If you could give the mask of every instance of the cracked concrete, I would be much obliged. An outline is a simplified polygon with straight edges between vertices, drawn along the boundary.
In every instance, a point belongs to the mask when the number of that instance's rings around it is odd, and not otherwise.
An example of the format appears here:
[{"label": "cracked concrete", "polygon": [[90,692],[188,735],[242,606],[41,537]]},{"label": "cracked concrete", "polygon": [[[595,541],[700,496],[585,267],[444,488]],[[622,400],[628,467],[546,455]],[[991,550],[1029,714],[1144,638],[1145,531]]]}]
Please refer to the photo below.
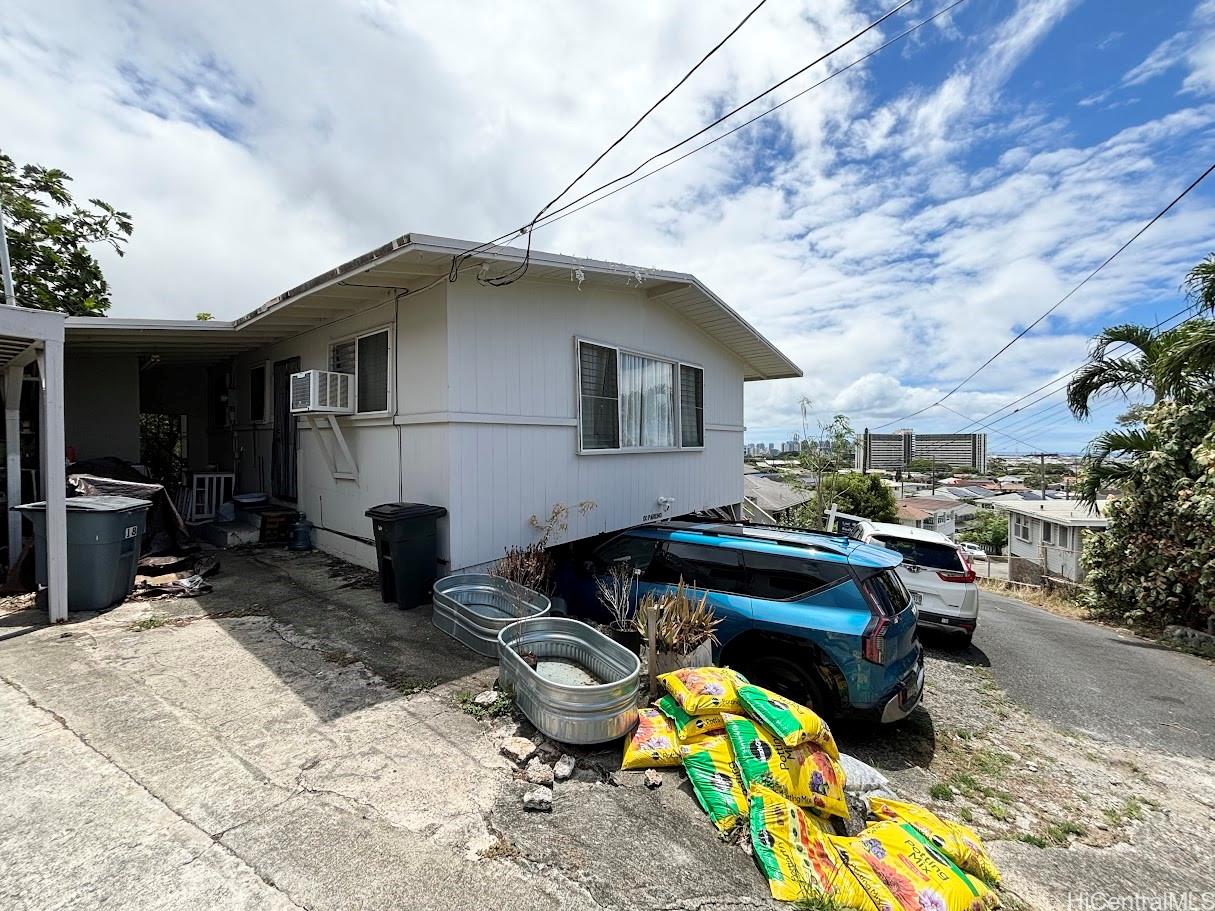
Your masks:
[{"label": "cracked concrete", "polygon": [[[742,907],[735,894],[766,905],[766,889],[745,855],[718,842],[689,794],[669,787],[671,841],[661,848],[668,857],[647,878],[636,873],[653,858],[652,813],[667,816],[643,791],[629,797],[589,770],[557,789],[557,811],[544,822],[511,816],[521,784],[497,744],[516,729],[511,721],[480,722],[459,709],[458,697],[487,688],[497,669],[432,628],[427,608],[407,613],[380,602],[378,594],[334,579],[325,557],[254,551],[227,554],[213,593],[198,599],[134,604],[51,628],[7,618],[19,633],[0,643],[0,790],[9,797],[0,807],[0,907],[18,909],[164,908],[455,909],[485,902],[504,909]],[[706,851],[720,853],[730,872],[685,888],[688,874],[669,875],[668,862],[693,871]],[[151,616],[159,621],[140,630],[132,625]],[[602,765],[613,768],[619,757],[602,755]]]}]

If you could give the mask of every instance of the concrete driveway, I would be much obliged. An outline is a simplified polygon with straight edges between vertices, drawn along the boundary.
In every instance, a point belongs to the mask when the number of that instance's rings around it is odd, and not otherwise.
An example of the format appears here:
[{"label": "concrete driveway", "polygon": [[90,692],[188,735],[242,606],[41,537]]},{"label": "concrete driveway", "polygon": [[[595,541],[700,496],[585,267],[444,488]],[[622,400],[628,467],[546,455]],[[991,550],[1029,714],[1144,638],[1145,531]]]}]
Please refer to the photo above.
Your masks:
[{"label": "concrete driveway", "polygon": [[0,786],[0,905],[7,909],[448,909],[486,905],[504,909],[738,907],[766,904],[766,886],[743,851],[720,842],[676,774],[660,791],[606,783],[618,753],[583,754],[577,779],[559,786],[553,814],[525,817],[519,806],[523,783],[497,749],[515,724],[480,722],[459,708],[458,697],[486,688],[497,670],[432,628],[428,608],[406,613],[383,603],[362,577],[322,556],[228,552],[212,595],[193,600],[124,605],[108,613],[47,629],[26,613],[0,617]]}]

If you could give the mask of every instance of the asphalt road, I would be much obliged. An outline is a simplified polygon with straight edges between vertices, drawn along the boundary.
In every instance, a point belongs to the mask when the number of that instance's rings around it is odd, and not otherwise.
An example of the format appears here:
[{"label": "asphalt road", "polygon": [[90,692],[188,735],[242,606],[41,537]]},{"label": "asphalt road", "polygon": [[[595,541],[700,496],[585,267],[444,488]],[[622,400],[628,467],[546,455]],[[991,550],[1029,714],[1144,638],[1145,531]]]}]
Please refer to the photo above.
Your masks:
[{"label": "asphalt road", "polygon": [[994,677],[1012,699],[1036,715],[1057,724],[1123,744],[1144,746],[1189,756],[1215,758],[1215,663],[1164,648],[1153,642],[1097,625],[1058,616],[1013,599],[982,591],[979,624],[969,652],[949,644],[949,639],[923,637],[931,653],[990,667]]}]

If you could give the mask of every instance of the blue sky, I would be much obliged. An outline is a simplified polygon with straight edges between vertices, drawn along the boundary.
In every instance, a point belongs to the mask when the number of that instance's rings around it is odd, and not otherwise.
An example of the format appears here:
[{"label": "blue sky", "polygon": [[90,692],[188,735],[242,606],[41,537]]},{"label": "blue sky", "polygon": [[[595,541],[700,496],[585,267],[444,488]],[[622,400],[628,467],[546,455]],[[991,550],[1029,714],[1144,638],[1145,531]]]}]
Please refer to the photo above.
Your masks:
[{"label": "blue sky", "polygon": [[[805,379],[748,385],[748,439],[780,441],[801,428],[801,400],[810,399],[814,420],[842,411],[858,428],[884,425],[934,402],[1085,275],[1212,162],[1215,107],[1215,0],[967,0],[954,11],[734,136],[535,235],[540,249],[694,272],[802,365]],[[82,196],[98,195],[132,212],[137,228],[126,258],[105,260],[118,316],[236,316],[320,271],[410,230],[483,240],[523,222],[729,29],[753,3],[593,4],[318,0],[305,18],[277,5],[222,0],[168,4],[61,2],[53,18],[34,0],[14,0],[0,24],[0,148],[17,159],[66,168]],[[1115,321],[1155,323],[1185,306],[1178,287],[1188,267],[1215,249],[1214,177],[1073,299],[946,402],[969,419],[984,415],[1083,361],[1092,332]],[[802,65],[885,11],[870,0],[770,0],[725,47],[591,176],[610,178]],[[1122,409],[1112,402],[1083,425],[1068,419],[1057,395],[996,423],[992,450],[1078,450]],[[945,5],[918,0],[888,23],[772,96],[784,100]],[[939,406],[907,423],[921,430],[960,430],[968,421]]]}]

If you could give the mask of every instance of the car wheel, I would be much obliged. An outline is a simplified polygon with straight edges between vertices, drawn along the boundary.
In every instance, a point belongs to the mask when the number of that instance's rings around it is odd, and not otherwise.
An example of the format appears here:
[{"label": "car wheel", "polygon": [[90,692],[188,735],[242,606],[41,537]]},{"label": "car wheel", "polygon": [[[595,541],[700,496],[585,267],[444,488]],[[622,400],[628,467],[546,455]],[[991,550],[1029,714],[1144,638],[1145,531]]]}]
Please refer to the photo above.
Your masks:
[{"label": "car wheel", "polygon": [[817,675],[793,659],[779,655],[769,655],[755,658],[741,666],[739,670],[752,683],[780,694],[812,710],[823,718],[829,718],[834,714],[833,708]]}]

